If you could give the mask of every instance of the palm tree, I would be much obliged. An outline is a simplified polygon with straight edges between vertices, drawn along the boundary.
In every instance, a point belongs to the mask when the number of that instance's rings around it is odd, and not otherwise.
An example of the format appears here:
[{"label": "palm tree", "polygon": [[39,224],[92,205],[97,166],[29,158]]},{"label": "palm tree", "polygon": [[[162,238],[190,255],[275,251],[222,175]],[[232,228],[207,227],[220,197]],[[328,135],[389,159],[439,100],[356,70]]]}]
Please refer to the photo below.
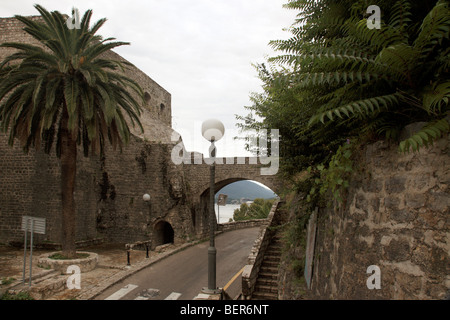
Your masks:
[{"label": "palm tree", "polygon": [[21,16],[15,17],[25,25],[24,30],[41,44],[35,45],[20,43],[3,43],[0,47],[13,48],[16,52],[7,57],[0,65],[0,122],[2,130],[9,133],[9,144],[12,145],[17,137],[26,152],[33,146],[36,150],[43,144],[46,153],[50,153],[54,140],[56,140],[56,154],[61,164],[62,214],[62,253],[69,258],[75,256],[75,211],[74,194],[78,145],[82,147],[86,157],[90,152],[102,154],[105,142],[108,138],[114,149],[129,141],[130,131],[128,124],[137,125],[143,130],[140,120],[140,105],[138,101],[143,101],[142,90],[138,84],[124,75],[124,69],[129,63],[107,59],[102,56],[107,50],[130,43],[116,41],[112,38],[104,39],[96,33],[107,20],[103,18],[90,27],[92,10],[85,11],[78,28],[68,29],[65,17],[57,11],[49,12],[39,5],[34,5],[43,18],[40,22]]}]

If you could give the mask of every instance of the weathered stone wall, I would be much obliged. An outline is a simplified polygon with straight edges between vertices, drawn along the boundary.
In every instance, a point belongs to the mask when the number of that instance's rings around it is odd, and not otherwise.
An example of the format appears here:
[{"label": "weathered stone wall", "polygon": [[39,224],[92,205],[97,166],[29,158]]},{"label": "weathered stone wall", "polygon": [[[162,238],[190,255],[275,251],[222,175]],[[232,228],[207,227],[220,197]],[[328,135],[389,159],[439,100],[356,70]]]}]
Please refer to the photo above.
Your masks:
[{"label": "weathered stone wall", "polygon": [[[175,242],[182,242],[196,237],[190,209],[186,199],[186,193],[182,168],[174,165],[170,160],[170,153],[171,145],[159,144],[150,144],[136,137],[122,154],[110,151],[102,162],[100,170],[101,183],[100,198],[96,219],[98,231],[114,241],[125,242],[132,242],[151,238],[155,236],[154,231],[156,224],[161,221],[169,222],[174,230]],[[151,200],[147,203],[142,198],[144,194],[150,194]]]},{"label": "weathered stone wall", "polygon": [[[321,210],[319,217],[311,294],[312,298],[327,299],[331,298],[342,299],[443,299],[450,285],[450,139],[446,136],[429,149],[423,149],[419,153],[399,154],[397,145],[391,145],[385,142],[378,142],[365,148],[358,161],[360,169],[354,174],[345,205],[340,209],[331,209]],[[372,265],[379,266],[381,273],[381,289],[368,290],[366,282],[373,273],[367,274],[367,268]]]},{"label": "weathered stone wall", "polygon": [[[107,149],[105,157],[101,159],[97,155],[86,158],[79,154],[77,166],[76,188],[75,192],[77,219],[77,241],[100,238],[113,242],[130,242],[148,239],[156,236],[154,228],[159,221],[167,221],[174,230],[174,242],[182,242],[196,237],[190,206],[186,201],[186,192],[182,167],[175,166],[170,160],[170,145],[150,143],[133,136],[132,141],[120,152]],[[45,242],[59,243],[60,239],[61,210],[60,169],[59,160],[53,155],[48,155],[40,151],[31,150],[29,154],[24,154],[20,147],[16,146],[12,148],[7,145],[5,137],[0,140],[0,201],[0,243],[23,242],[23,233],[20,229],[21,215],[28,215],[47,218],[46,235],[37,235],[36,243]],[[150,203],[144,202],[142,196],[147,193],[151,195]]]},{"label": "weathered stone wall", "polygon": [[[0,242],[23,242],[23,233],[20,229],[21,225],[21,216],[27,215],[46,218],[46,235],[36,235],[35,241],[38,243],[43,241],[54,242],[60,242],[61,217],[60,163],[54,154],[48,155],[41,151],[30,150],[29,154],[25,154],[16,143],[12,148],[7,143],[7,137],[0,133]],[[96,200],[96,190],[95,186],[96,178],[96,162],[94,158],[87,158],[79,157],[75,196],[76,202],[80,204],[77,208],[77,240],[92,239],[96,237],[95,222]]]},{"label": "weathered stone wall", "polygon": [[247,228],[259,227],[267,225],[267,219],[253,219],[251,220],[235,221],[224,223],[218,224],[218,231],[220,231],[224,232],[242,229]]}]

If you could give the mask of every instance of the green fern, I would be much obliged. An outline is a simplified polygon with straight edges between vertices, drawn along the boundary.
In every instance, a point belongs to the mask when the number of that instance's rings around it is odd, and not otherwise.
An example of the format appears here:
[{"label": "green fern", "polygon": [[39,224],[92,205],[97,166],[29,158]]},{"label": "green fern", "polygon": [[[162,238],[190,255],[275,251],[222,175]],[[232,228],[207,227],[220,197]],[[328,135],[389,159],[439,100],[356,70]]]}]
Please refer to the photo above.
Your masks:
[{"label": "green fern", "polygon": [[[395,3],[389,23],[382,26],[381,30],[367,28],[365,20],[348,19],[344,27],[348,34],[328,48],[316,48],[312,53],[302,53],[285,61],[303,66],[310,66],[311,70],[298,72],[292,76],[290,85],[302,88],[321,88],[336,91],[325,95],[320,106],[308,122],[310,126],[329,121],[337,123],[350,119],[375,119],[382,112],[386,112],[410,117],[399,122],[396,127],[392,122],[374,121],[360,123],[362,132],[370,127],[376,132],[385,134],[388,138],[397,135],[401,125],[424,119],[426,115],[439,116],[448,111],[450,94],[450,82],[441,80],[444,73],[448,78],[448,69],[443,66],[448,64],[449,50],[441,51],[444,41],[449,41],[450,19],[448,4],[440,0],[423,21],[413,45],[409,44],[408,26],[412,23],[411,5],[408,1],[400,0]],[[433,122],[427,130],[405,142],[402,146],[411,146],[415,149],[434,141],[433,133],[437,134],[445,131],[445,126],[440,122]],[[370,83],[374,89],[366,92],[360,90],[362,96],[357,100],[350,99],[349,92],[339,90],[351,82],[359,83],[361,87]],[[432,84],[425,86],[422,92],[417,88],[423,78],[430,79]],[[435,58],[424,63],[424,58],[431,51],[439,53]],[[339,47],[344,43],[352,43],[355,49],[352,54],[348,54],[348,47]],[[358,51],[357,47],[363,47],[367,45],[371,46],[371,51]],[[385,91],[386,86],[397,89],[395,93]],[[339,99],[337,92],[344,95]],[[422,109],[427,114],[421,114]]]},{"label": "green fern", "polygon": [[419,151],[421,147],[426,147],[430,146],[433,142],[437,140],[450,131],[450,125],[446,118],[440,120],[429,123],[416,133],[409,138],[401,142],[399,146],[400,151],[404,153],[410,151],[410,149],[415,152]]},{"label": "green fern", "polygon": [[420,32],[414,42],[414,47],[421,49],[422,59],[428,58],[442,43],[444,39],[449,39],[450,21],[450,10],[448,1],[440,0],[425,18],[420,28]]},{"label": "green fern", "polygon": [[428,87],[424,90],[423,99],[423,106],[426,111],[431,114],[439,114],[449,106],[450,96],[450,80],[442,83],[438,82]]},{"label": "green fern", "polygon": [[396,2],[392,8],[391,13],[391,17],[388,24],[393,28],[397,29],[406,39],[408,37],[407,30],[408,26],[410,25],[412,21],[411,4],[406,0],[401,0]]},{"label": "green fern", "polygon": [[353,102],[337,108],[330,110],[325,111],[321,113],[316,114],[309,120],[309,125],[315,124],[319,122],[325,123],[325,117],[332,121],[336,118],[344,119],[344,115],[348,118],[359,116],[363,118],[373,116],[377,113],[383,110],[388,110],[390,106],[397,105],[400,99],[401,94],[397,93],[392,94],[365,99]]}]

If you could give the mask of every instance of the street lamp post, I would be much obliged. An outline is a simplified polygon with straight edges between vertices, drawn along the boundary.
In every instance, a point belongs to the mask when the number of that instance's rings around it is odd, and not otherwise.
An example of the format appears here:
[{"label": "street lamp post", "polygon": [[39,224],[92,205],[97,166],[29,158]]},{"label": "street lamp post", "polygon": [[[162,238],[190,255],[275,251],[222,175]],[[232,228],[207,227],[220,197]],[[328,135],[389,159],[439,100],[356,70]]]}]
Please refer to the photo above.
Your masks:
[{"label": "street lamp post", "polygon": [[222,138],[225,132],[224,125],[219,120],[211,119],[202,123],[202,134],[205,139],[211,142],[210,150],[210,158],[211,162],[210,167],[210,188],[209,193],[210,197],[209,210],[209,221],[210,243],[208,250],[208,288],[204,292],[213,294],[218,292],[216,285],[216,259],[215,236],[215,224],[214,201],[215,192],[214,188],[215,180],[215,165],[216,149],[214,143]]}]

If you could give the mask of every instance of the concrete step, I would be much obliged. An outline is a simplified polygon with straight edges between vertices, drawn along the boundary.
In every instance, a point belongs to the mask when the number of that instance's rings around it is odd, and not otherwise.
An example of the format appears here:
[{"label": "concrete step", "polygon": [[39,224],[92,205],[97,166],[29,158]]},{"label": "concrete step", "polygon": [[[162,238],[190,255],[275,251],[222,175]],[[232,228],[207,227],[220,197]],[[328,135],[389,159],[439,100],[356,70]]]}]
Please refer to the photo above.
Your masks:
[{"label": "concrete step", "polygon": [[276,250],[274,249],[270,248],[266,250],[265,255],[266,256],[271,256],[281,258],[281,250]]},{"label": "concrete step", "polygon": [[280,261],[281,259],[281,255],[272,254],[268,254],[266,253],[264,257],[264,261]]},{"label": "concrete step", "polygon": [[277,233],[274,235],[273,234],[272,240],[271,238],[272,242],[277,241],[277,242],[281,242],[283,241],[283,237]]},{"label": "concrete step", "polygon": [[282,251],[280,250],[282,250],[284,245],[281,243],[271,243],[269,244],[267,249],[274,249]]},{"label": "concrete step", "polygon": [[259,277],[257,280],[256,285],[266,285],[270,286],[277,287],[278,285],[277,279],[269,278]]},{"label": "concrete step", "polygon": [[267,272],[263,272],[260,271],[259,275],[258,273],[258,279],[262,278],[265,279],[270,279],[277,280],[278,276],[278,274],[277,273]]},{"label": "concrete step", "polygon": [[278,274],[278,267],[268,266],[261,266],[260,270],[260,274],[261,272],[263,273],[267,273]]},{"label": "concrete step", "polygon": [[282,238],[278,237],[272,237],[271,242],[270,240],[270,244],[282,245],[284,244],[284,240]]},{"label": "concrete step", "polygon": [[254,292],[252,295],[251,300],[278,300],[278,295],[279,294],[270,292],[271,293],[265,292]]},{"label": "concrete step", "polygon": [[272,244],[268,246],[266,250],[266,251],[270,251],[281,252],[283,250],[283,246],[281,245],[272,245]]},{"label": "concrete step", "polygon": [[255,291],[258,292],[276,293],[278,293],[278,289],[277,286],[268,285],[264,284],[258,284],[258,282],[255,286]]},{"label": "concrete step", "polygon": [[280,263],[279,259],[278,261],[274,260],[266,260],[264,259],[261,265],[263,267],[274,267],[278,268],[278,267]]},{"label": "concrete step", "polygon": [[278,296],[277,294],[267,293],[254,293],[252,296],[251,300],[278,300]]}]

